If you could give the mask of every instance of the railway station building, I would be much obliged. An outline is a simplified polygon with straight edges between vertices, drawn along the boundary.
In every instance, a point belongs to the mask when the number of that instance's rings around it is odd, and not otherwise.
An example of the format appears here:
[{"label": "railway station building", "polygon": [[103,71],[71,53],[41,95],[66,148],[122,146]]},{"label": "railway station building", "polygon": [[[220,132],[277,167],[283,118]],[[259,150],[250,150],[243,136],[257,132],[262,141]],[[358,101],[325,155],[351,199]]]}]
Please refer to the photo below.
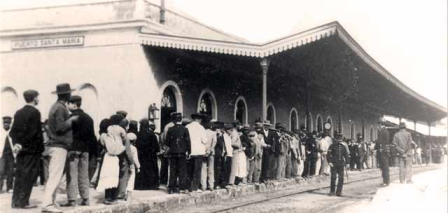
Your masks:
[{"label": "railway station building", "polygon": [[168,121],[168,115],[174,111],[183,113],[186,117],[195,112],[203,112],[218,120],[230,122],[237,119],[244,123],[253,124],[256,119],[284,123],[288,129],[296,129],[303,124],[311,131],[323,131],[325,122],[331,123],[332,130],[341,130],[346,138],[354,138],[357,133],[362,133],[367,140],[376,140],[377,120],[385,114],[418,122],[431,123],[446,117],[446,109],[418,94],[397,79],[365,52],[362,48],[338,22],[333,22],[262,44],[256,44],[206,25],[187,15],[170,9],[153,1],[139,0],[118,0],[96,3],[7,10],[1,12],[0,43],[2,116],[11,115],[24,104],[22,93],[28,89],[37,89],[40,94],[39,108],[44,119],[48,114],[49,108],[56,99],[51,93],[59,83],[69,83],[84,100],[82,106],[94,119],[97,127],[100,120],[109,116],[119,110],[126,110],[130,119],[138,120],[147,116],[151,105],[159,110],[155,120],[159,132]]}]

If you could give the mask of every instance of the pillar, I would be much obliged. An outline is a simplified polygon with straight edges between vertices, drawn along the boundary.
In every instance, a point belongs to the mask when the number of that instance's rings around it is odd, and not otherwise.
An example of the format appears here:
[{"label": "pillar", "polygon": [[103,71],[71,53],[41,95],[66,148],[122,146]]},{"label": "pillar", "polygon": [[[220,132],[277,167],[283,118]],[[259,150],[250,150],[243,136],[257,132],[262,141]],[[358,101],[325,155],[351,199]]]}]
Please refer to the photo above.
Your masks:
[{"label": "pillar", "polygon": [[413,124],[414,122],[414,131],[417,132],[416,127],[417,122],[414,120]]},{"label": "pillar", "polygon": [[431,122],[428,122],[428,141],[427,141],[429,145],[430,152],[429,152],[430,154],[429,155],[430,163],[432,163],[432,146],[431,131]]},{"label": "pillar", "polygon": [[266,120],[267,114],[267,77],[270,60],[267,58],[262,58],[260,61],[260,63],[262,70],[263,83],[262,87],[262,119],[263,121]]}]

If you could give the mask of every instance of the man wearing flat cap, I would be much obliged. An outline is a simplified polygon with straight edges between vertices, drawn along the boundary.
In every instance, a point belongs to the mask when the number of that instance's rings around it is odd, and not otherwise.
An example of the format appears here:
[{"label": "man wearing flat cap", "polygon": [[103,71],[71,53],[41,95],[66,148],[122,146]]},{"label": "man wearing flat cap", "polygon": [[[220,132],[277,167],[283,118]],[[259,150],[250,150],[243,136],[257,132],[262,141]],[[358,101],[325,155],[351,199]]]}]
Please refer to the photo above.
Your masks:
[{"label": "man wearing flat cap", "polygon": [[68,104],[68,109],[72,112],[71,116],[79,116],[78,120],[72,124],[73,138],[73,142],[68,152],[68,167],[66,175],[67,175],[67,196],[68,202],[61,206],[76,206],[77,192],[79,188],[79,193],[82,199],[81,205],[85,206],[89,206],[89,175],[88,171],[89,159],[89,148],[92,144],[96,144],[97,140],[94,131],[94,123],[92,118],[85,112],[81,109],[82,101],[82,97],[74,95],[70,97]]},{"label": "man wearing flat cap", "polygon": [[378,135],[377,140],[375,144],[375,148],[378,152],[379,157],[380,161],[380,166],[382,174],[383,182],[381,186],[385,187],[389,185],[390,184],[389,165],[390,149],[389,138],[390,140],[389,131],[385,128],[385,124],[384,120],[380,120],[378,123],[380,124],[380,130],[378,131]]},{"label": "man wearing flat cap", "polygon": [[70,117],[69,112],[67,108],[67,104],[70,99],[72,90],[67,82],[56,86],[56,91],[52,92],[52,93],[57,95],[57,100],[50,109],[48,121],[48,135],[49,139],[47,144],[49,156],[51,157],[49,168],[49,175],[45,189],[42,212],[62,212],[62,210],[57,207],[55,203],[56,199],[56,192],[63,175],[68,151],[73,143],[72,124],[77,120],[79,116],[74,116]]},{"label": "man wearing flat cap", "polygon": [[407,132],[406,129],[406,124],[402,122],[402,123],[399,124],[399,131],[394,135],[393,139],[393,143],[396,149],[400,156],[399,157],[399,177],[400,183],[413,183],[412,180],[412,167],[413,149],[412,145],[413,143],[411,133]]},{"label": "man wearing flat cap", "polygon": [[13,183],[14,175],[13,177],[14,171],[14,162],[15,154],[13,151],[13,146],[14,148],[13,142],[9,135],[9,132],[12,121],[12,118],[9,116],[5,116],[2,118],[3,122],[3,129],[1,130],[0,143],[0,195],[3,189],[3,185],[6,179],[6,192],[11,193],[12,191]]},{"label": "man wearing flat cap", "polygon": [[14,118],[14,123],[11,129],[10,135],[14,144],[13,152],[18,152],[16,160],[16,177],[14,183],[14,187],[12,199],[12,208],[20,208],[24,209],[33,208],[37,206],[29,204],[29,200],[33,186],[34,181],[36,180],[41,154],[44,150],[41,123],[41,115],[36,106],[39,102],[38,98],[39,94],[36,90],[26,90],[23,95],[26,103],[26,105],[15,113]]}]

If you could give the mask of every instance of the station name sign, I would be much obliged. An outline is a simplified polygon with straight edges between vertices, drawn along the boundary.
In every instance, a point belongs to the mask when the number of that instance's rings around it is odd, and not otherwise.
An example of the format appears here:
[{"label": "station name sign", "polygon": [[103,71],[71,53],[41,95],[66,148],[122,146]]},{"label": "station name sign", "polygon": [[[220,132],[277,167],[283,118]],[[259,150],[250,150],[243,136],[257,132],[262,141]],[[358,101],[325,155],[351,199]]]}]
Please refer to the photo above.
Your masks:
[{"label": "station name sign", "polygon": [[20,40],[12,41],[11,45],[13,50],[24,49],[46,48],[53,47],[75,46],[83,46],[84,44],[84,36],[77,36],[75,37],[68,37],[52,38],[38,39]]}]

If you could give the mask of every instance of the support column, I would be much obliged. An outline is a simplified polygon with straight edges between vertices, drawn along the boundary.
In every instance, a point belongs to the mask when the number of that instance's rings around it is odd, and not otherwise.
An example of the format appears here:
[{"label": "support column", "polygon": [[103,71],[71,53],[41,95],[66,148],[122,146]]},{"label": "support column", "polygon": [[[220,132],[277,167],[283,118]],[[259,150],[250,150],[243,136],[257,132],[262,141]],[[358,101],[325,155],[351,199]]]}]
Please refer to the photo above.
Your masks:
[{"label": "support column", "polygon": [[414,119],[414,131],[418,131],[415,129],[417,128],[416,125],[416,121]]},{"label": "support column", "polygon": [[427,140],[429,147],[430,151],[429,152],[429,160],[431,164],[432,162],[432,147],[431,132],[431,122],[427,122],[428,124],[428,142]]},{"label": "support column", "polygon": [[265,119],[266,121],[267,113],[267,77],[270,60],[268,58],[264,58],[260,60],[260,64],[262,69],[263,80],[262,97],[262,123]]}]

